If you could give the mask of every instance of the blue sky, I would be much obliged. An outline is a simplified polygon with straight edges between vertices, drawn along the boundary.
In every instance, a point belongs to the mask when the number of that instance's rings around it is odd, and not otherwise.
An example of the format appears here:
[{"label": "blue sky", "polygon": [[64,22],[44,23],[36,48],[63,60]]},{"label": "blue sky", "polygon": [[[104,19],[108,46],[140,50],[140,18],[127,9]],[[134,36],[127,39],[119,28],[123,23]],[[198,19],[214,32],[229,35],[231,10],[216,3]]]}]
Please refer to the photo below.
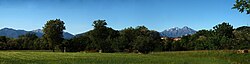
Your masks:
[{"label": "blue sky", "polygon": [[60,19],[65,22],[66,30],[64,30],[73,34],[77,34],[85,32],[89,30],[93,29],[92,24],[94,20],[102,19],[107,20],[108,26],[118,30],[132,26],[135,27],[140,25],[144,25],[150,29],[158,31],[162,31],[174,27],[180,27],[187,26],[192,28],[196,30],[205,29],[210,29],[217,24],[224,22],[228,22],[235,27],[237,27],[245,25],[250,24],[250,15],[246,15],[245,13],[240,13],[236,10],[231,9],[235,1],[233,0],[0,0],[0,28],[3,28],[7,27],[17,29],[28,30],[41,29],[48,20],[55,19]]}]

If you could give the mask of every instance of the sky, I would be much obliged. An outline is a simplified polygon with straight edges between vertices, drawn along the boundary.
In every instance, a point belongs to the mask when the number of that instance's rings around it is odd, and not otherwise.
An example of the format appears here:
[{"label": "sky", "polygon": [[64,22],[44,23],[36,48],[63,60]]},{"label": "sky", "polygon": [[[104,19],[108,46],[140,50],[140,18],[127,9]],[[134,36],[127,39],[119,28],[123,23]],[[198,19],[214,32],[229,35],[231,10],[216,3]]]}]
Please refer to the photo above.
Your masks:
[{"label": "sky", "polygon": [[92,22],[99,19],[104,20],[109,24],[107,26],[112,28],[116,30],[119,30],[130,27],[134,27],[143,25],[151,30],[155,30],[160,32],[167,29],[174,27],[182,27],[187,26],[191,28],[196,30],[207,29],[212,29],[212,27],[218,24],[223,22],[227,22],[234,26],[235,28],[241,26],[245,26],[250,24],[250,16],[245,13],[240,13],[236,10],[231,9],[235,1],[233,0],[0,0],[0,28],[12,28],[22,30],[27,30],[29,31],[37,29],[41,29],[48,20],[60,19],[65,22],[66,30],[64,31],[74,34],[79,34],[93,29]]}]

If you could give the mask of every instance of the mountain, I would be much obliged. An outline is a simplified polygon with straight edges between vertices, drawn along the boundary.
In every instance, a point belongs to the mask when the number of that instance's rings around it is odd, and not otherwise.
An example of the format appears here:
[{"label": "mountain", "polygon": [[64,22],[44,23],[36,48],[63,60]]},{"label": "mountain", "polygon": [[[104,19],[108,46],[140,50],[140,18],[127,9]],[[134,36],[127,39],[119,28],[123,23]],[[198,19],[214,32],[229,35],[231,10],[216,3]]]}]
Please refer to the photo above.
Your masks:
[{"label": "mountain", "polygon": [[36,34],[38,37],[42,37],[43,36],[43,32],[42,29],[39,29],[35,30],[30,31],[36,33]]},{"label": "mountain", "polygon": [[172,38],[176,37],[180,37],[185,35],[192,34],[196,33],[196,31],[186,26],[185,26],[182,28],[176,27],[168,29],[169,30],[165,30],[161,32],[160,31],[161,36],[170,37],[174,37]]},{"label": "mountain", "polygon": [[17,30],[10,28],[4,28],[0,30],[0,36],[12,37],[13,38],[18,38],[19,35],[23,35],[27,33],[27,31],[21,30]]},{"label": "mountain", "polygon": [[[4,29],[0,29],[0,36],[6,36],[12,38],[18,38],[18,36],[23,35],[29,32],[31,32],[35,33],[38,37],[42,37],[43,33],[44,32],[40,29],[29,31],[21,30],[17,30],[10,28],[2,28]],[[69,39],[73,37],[74,35],[71,34],[67,32],[64,32],[63,34],[65,39]]]},{"label": "mountain", "polygon": [[[31,32],[37,33],[35,34],[39,37],[42,37],[43,33],[42,29],[38,29],[36,30],[32,30]],[[67,32],[63,32],[64,37],[65,39],[69,39],[75,36]]]},{"label": "mountain", "polygon": [[85,33],[79,33],[81,34],[77,34],[73,37],[79,37],[85,35]]}]

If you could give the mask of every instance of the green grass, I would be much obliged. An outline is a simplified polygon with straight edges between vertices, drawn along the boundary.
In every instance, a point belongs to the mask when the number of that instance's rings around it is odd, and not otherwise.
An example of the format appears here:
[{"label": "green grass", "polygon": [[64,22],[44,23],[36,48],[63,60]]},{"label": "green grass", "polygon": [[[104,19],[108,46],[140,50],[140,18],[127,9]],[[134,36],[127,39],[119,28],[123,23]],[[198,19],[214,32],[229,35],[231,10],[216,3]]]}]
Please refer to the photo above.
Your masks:
[{"label": "green grass", "polygon": [[50,52],[46,51],[20,51],[14,50],[16,51],[0,51],[0,63],[3,64],[101,64],[150,64],[250,64],[250,54],[237,54],[230,51],[187,51],[167,52],[156,52],[148,54],[144,54],[126,53],[85,53],[81,52],[73,53]]}]

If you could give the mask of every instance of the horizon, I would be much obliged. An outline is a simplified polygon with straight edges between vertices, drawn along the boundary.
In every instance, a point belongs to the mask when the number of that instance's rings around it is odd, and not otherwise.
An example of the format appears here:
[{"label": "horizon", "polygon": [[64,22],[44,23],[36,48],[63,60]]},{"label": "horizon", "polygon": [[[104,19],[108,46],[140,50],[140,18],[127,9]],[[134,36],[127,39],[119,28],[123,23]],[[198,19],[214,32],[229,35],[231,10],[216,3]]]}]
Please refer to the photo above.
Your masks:
[{"label": "horizon", "polygon": [[193,29],[197,31],[199,30],[206,29],[208,30],[213,28],[214,26],[223,22],[229,23],[235,28],[242,26],[246,26],[249,24],[250,16],[244,13],[240,13],[236,10],[231,9],[236,1],[232,0],[219,0],[221,1],[213,0],[206,1],[196,0],[187,1],[183,0],[174,0],[176,1],[168,0],[153,0],[155,1],[149,0],[76,0],[72,1],[60,0],[52,0],[54,1],[46,0],[39,1],[29,0],[20,0],[22,1],[14,0],[1,0],[0,3],[0,28],[13,28],[13,29],[30,31],[32,30],[41,29],[48,20],[61,19],[65,24],[66,29],[65,31],[74,35],[86,32],[93,29],[92,22],[99,19],[105,20],[108,24],[107,26],[112,28],[116,30],[119,30],[130,27],[134,27],[143,25],[151,30],[155,30],[161,32],[167,29],[174,27],[178,27],[182,28],[182,27],[186,26]]}]

